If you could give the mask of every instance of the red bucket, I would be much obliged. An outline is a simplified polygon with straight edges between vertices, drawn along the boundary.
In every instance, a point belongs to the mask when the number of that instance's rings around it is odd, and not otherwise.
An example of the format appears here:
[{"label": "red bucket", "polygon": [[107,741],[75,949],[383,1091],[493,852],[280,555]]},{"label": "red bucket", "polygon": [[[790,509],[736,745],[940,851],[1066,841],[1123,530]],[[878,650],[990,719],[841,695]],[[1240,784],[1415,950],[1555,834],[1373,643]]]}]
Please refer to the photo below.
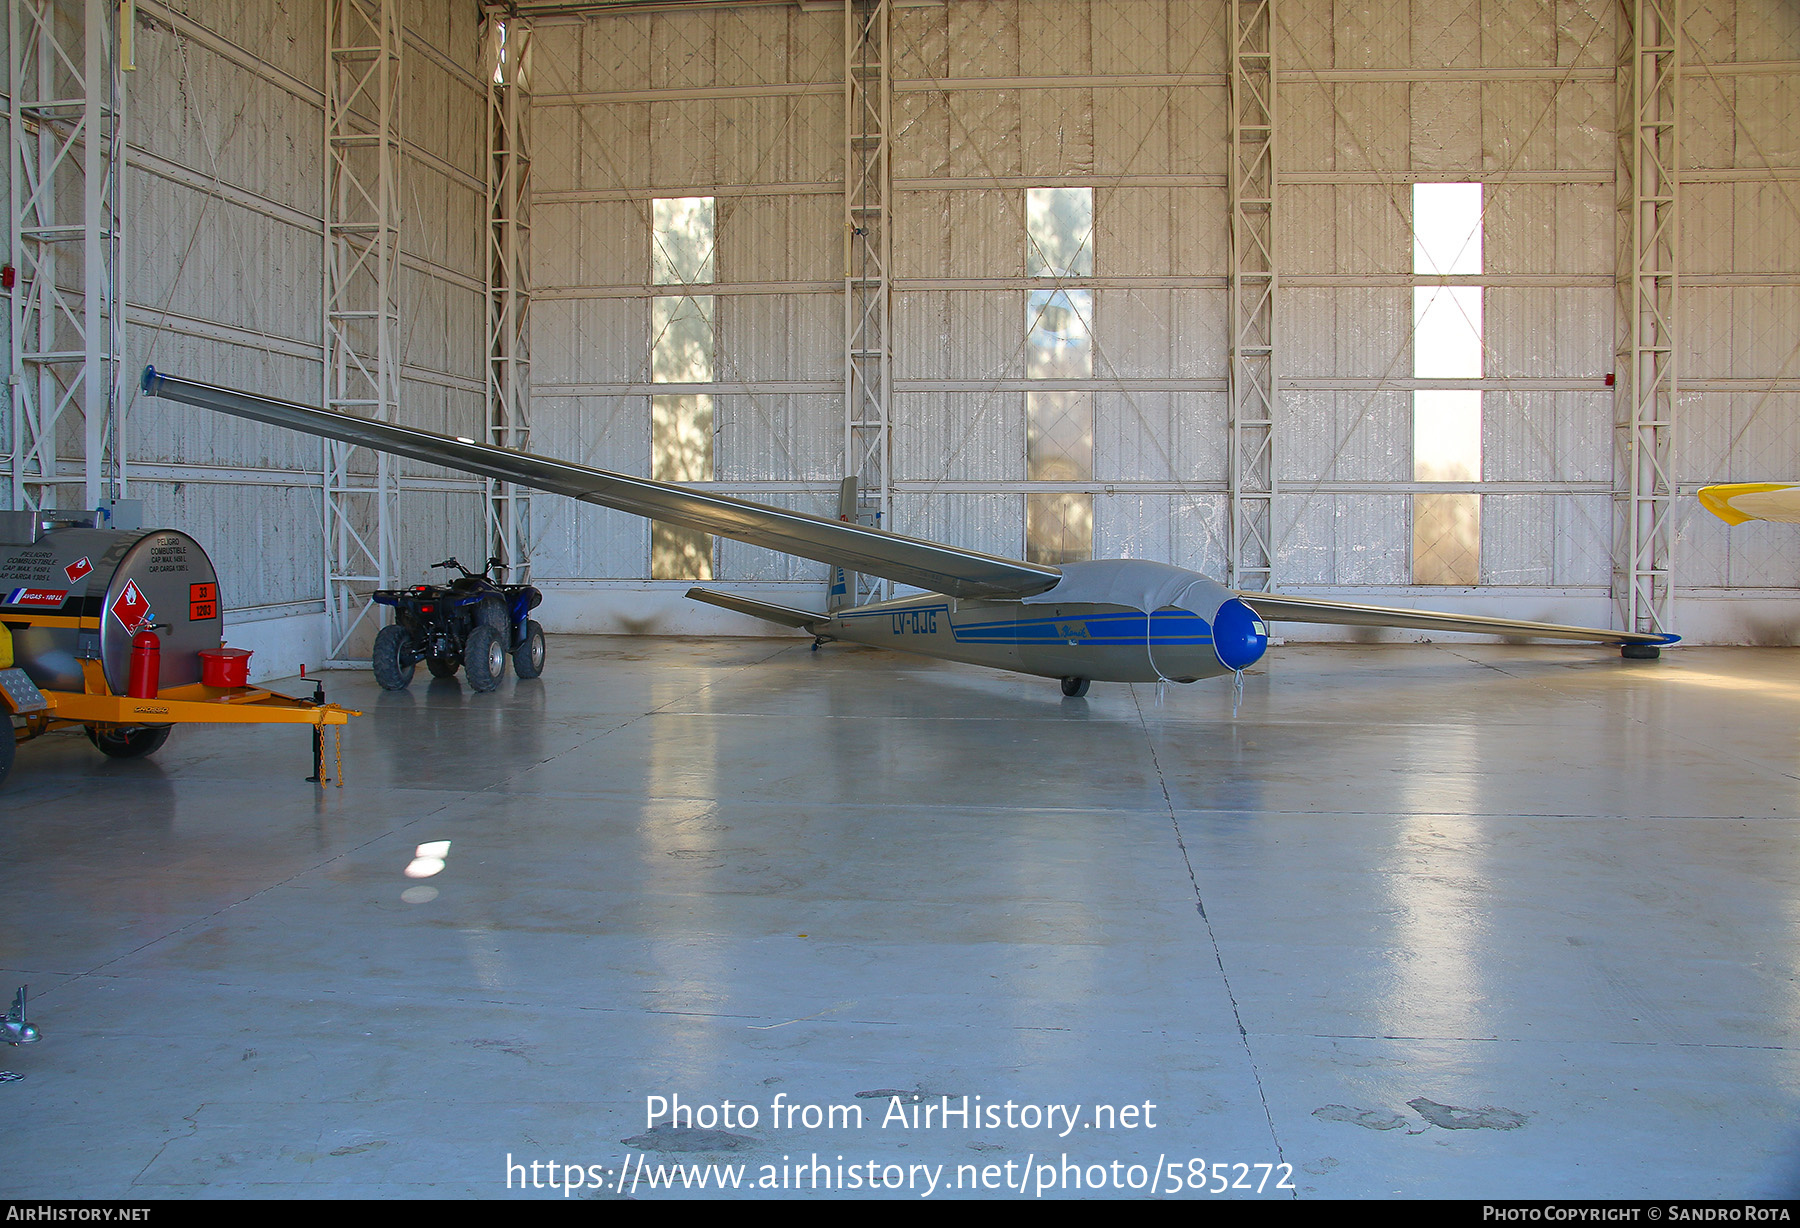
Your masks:
[{"label": "red bucket", "polygon": [[249,661],[253,651],[234,648],[221,647],[217,649],[204,649],[199,652],[201,663],[203,685],[225,688],[247,686]]}]

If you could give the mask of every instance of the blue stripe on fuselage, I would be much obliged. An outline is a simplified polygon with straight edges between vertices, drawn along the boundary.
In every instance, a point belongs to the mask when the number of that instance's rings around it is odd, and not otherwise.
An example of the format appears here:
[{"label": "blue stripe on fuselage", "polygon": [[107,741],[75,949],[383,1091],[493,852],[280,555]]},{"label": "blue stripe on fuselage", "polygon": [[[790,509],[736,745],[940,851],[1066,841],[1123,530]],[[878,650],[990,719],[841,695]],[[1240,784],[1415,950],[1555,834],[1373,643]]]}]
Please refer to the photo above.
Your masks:
[{"label": "blue stripe on fuselage", "polygon": [[[1104,646],[1140,646],[1146,643],[1145,615],[1137,612],[995,620],[957,624],[951,620],[948,605],[931,605],[899,611],[861,611],[841,613],[842,620],[903,618],[910,625],[915,615],[942,614],[956,642],[975,644],[1065,644],[1072,640],[1079,645]],[[1149,643],[1153,646],[1203,646],[1213,644],[1212,628],[1204,619],[1190,611],[1158,610],[1150,620]]]},{"label": "blue stripe on fuselage", "polygon": [[[1137,646],[1146,643],[1146,618],[1141,612],[1009,620],[952,625],[953,635],[958,642],[1003,644],[1064,643],[1098,646]],[[1153,645],[1211,645],[1211,628],[1200,616],[1184,611],[1158,611],[1149,622],[1149,642]]]}]

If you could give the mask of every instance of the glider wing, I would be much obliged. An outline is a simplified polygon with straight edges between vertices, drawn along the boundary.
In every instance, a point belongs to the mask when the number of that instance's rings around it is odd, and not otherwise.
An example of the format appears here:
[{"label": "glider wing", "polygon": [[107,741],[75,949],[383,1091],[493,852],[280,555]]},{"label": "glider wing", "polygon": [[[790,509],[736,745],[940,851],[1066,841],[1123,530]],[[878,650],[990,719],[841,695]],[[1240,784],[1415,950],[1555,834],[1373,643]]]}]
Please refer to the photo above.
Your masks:
[{"label": "glider wing", "polygon": [[639,478],[388,423],[364,419],[161,374],[147,367],[141,384],[145,393],[549,492],[958,597],[1016,597],[1048,589],[1061,577],[1058,569],[889,533],[855,524],[711,494],[680,485]]}]

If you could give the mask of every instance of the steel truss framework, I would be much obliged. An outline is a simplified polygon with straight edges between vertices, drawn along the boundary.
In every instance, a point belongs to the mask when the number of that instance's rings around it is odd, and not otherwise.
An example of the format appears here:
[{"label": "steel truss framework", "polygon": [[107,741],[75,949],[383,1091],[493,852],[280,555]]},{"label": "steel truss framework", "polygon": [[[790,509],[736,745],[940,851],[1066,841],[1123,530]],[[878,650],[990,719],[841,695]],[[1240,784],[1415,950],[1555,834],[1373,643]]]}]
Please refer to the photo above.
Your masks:
[{"label": "steel truss framework", "polygon": [[[124,204],[120,188],[125,162],[125,103],[115,6],[105,0],[14,0],[8,6],[11,157],[9,261],[18,277],[12,296],[10,507],[35,511],[56,507],[58,485],[82,484],[82,505],[90,508],[124,494],[126,474],[119,419],[124,321],[119,284]],[[80,470],[63,472],[57,454],[60,421],[71,409],[82,417]]]},{"label": "steel truss framework", "polygon": [[[530,209],[530,69],[532,30],[529,20],[507,17],[505,8],[489,8],[485,28],[488,241],[486,267],[488,428],[491,444],[526,451],[530,443],[529,271]],[[530,562],[530,501],[527,489],[490,480],[485,483],[489,553],[502,559],[514,584],[528,581]]]},{"label": "steel truss framework", "polygon": [[1276,322],[1275,203],[1277,195],[1275,0],[1232,0],[1230,34],[1230,112],[1228,188],[1230,215],[1229,322],[1229,431],[1227,469],[1229,513],[1228,584],[1244,590],[1268,590],[1273,584],[1274,425],[1276,394]]},{"label": "steel truss framework", "polygon": [[[845,474],[859,479],[856,511],[840,507],[840,513],[887,528],[892,524],[892,485],[890,467],[890,412],[892,400],[891,271],[892,244],[890,14],[889,0],[845,0],[845,142],[844,421]],[[888,585],[874,577],[856,576],[846,597],[854,603],[885,597]]]},{"label": "steel truss framework", "polygon": [[[399,106],[402,40],[398,0],[330,0],[328,11],[325,118],[324,323],[324,403],[331,409],[391,422],[398,417],[400,373],[398,283],[401,214]],[[330,659],[338,660],[372,608],[369,591],[391,584],[398,558],[398,487],[389,456],[327,442],[324,456],[325,558]]]},{"label": "steel truss framework", "polygon": [[1620,346],[1615,404],[1616,531],[1614,593],[1625,628],[1641,631],[1669,631],[1672,623],[1674,526],[1674,441],[1677,398],[1676,304],[1678,295],[1679,119],[1680,107],[1679,0],[1635,0],[1624,7],[1631,26],[1618,72],[1620,132]]}]

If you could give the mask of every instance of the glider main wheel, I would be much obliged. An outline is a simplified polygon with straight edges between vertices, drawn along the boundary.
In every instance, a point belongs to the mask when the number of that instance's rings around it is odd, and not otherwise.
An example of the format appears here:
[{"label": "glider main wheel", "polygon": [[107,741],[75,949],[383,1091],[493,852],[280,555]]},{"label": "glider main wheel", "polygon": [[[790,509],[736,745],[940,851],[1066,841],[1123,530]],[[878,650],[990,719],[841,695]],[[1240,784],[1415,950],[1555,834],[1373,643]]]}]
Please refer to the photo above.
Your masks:
[{"label": "glider main wheel", "polygon": [[1631,644],[1621,645],[1621,655],[1624,659],[1633,660],[1654,660],[1660,658],[1660,647],[1655,645]]},{"label": "glider main wheel", "polygon": [[172,726],[149,726],[121,729],[116,727],[103,729],[88,724],[85,729],[88,738],[96,748],[109,757],[121,759],[142,758],[151,755],[166,742],[172,730]]},{"label": "glider main wheel", "polygon": [[1084,678],[1066,677],[1061,680],[1062,695],[1069,697],[1082,697],[1087,694],[1091,683],[1090,679]]},{"label": "glider main wheel", "polygon": [[406,689],[412,680],[416,663],[408,660],[407,651],[409,638],[406,629],[395,623],[381,629],[375,638],[371,662],[372,671],[378,683],[384,690],[395,691]]},{"label": "glider main wheel", "polygon": [[507,654],[504,641],[491,627],[484,624],[476,627],[471,631],[465,644],[463,664],[467,679],[471,687],[478,692],[491,692],[497,688],[505,673]]},{"label": "glider main wheel", "polygon": [[426,663],[428,670],[436,678],[449,678],[454,677],[460,668],[459,662],[454,659],[435,656],[427,657]]},{"label": "glider main wheel", "polygon": [[521,679],[530,679],[539,677],[543,671],[546,655],[545,637],[540,624],[534,620],[528,620],[524,641],[511,653],[514,675]]}]

